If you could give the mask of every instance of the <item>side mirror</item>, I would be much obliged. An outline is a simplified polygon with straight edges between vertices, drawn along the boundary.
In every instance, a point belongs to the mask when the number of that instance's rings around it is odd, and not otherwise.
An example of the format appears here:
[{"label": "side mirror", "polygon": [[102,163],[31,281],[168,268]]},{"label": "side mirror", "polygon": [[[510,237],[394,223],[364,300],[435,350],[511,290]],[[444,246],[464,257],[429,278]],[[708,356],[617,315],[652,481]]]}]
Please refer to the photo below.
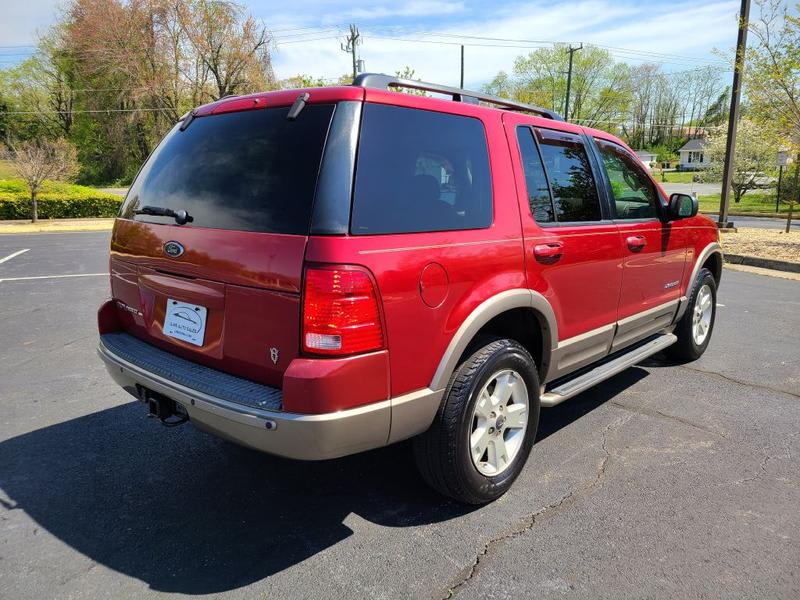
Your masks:
[{"label": "side mirror", "polygon": [[674,193],[670,195],[667,215],[669,220],[676,220],[693,217],[698,213],[699,206],[697,199],[690,195],[679,193]]}]

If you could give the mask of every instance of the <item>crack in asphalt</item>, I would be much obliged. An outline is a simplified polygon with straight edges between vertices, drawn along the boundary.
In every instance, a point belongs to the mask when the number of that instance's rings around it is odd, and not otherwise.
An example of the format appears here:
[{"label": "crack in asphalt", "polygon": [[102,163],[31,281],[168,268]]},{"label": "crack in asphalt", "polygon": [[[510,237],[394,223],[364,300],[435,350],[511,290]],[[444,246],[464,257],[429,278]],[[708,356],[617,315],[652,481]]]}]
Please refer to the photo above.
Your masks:
[{"label": "crack in asphalt", "polygon": [[523,519],[519,525],[489,540],[477,554],[471,565],[466,571],[461,579],[450,587],[443,600],[454,598],[455,594],[475,576],[492,549],[497,543],[517,537],[529,531],[545,516],[551,516],[564,506],[572,504],[580,495],[584,496],[597,486],[605,476],[608,463],[612,455],[607,446],[607,437],[609,432],[628,421],[630,417],[624,417],[611,423],[605,427],[602,433],[602,441],[600,446],[604,453],[603,459],[597,467],[595,477],[581,488],[570,490],[556,501]]},{"label": "crack in asphalt", "polygon": [[747,382],[715,371],[711,371],[690,367],[686,365],[677,365],[680,367],[688,370],[697,372],[718,377],[736,384],[748,387],[762,389],[776,393],[789,395],[794,397],[800,399],[800,394],[786,390],[775,388],[769,386],[751,382]]},{"label": "crack in asphalt", "polygon": [[[767,463],[776,457],[769,453],[769,448],[777,445],[778,443],[762,448],[762,450],[764,457],[759,466],[761,470],[753,476],[734,481],[733,483],[738,484],[746,483],[756,481],[760,479],[765,475],[768,474],[767,467]],[[780,443],[783,447],[786,457],[791,461],[792,455],[789,445],[789,441],[800,433],[800,431],[796,431],[786,436]]]},{"label": "crack in asphalt", "polygon": [[634,407],[615,401],[611,401],[607,403],[627,411],[638,414],[671,420],[690,427],[709,433],[711,433],[724,439],[728,439],[728,434],[724,432],[720,432],[699,424],[693,422],[688,419],[674,415],[669,414],[658,410],[653,410],[642,407]]}]

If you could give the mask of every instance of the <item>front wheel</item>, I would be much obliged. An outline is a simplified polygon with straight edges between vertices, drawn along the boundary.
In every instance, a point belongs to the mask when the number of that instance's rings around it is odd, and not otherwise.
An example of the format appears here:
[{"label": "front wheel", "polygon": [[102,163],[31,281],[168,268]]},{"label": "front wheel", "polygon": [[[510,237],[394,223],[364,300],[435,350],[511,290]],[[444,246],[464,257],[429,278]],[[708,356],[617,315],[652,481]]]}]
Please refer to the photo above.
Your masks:
[{"label": "front wheel", "polygon": [[426,482],[436,490],[461,502],[472,504],[481,504],[492,501],[507,491],[521,471],[529,454],[535,438],[539,415],[539,382],[534,362],[529,353],[517,342],[509,339],[500,339],[487,342],[459,365],[452,377],[441,407],[430,429],[414,439],[414,454],[419,469]]},{"label": "front wheel", "polygon": [[668,354],[674,358],[685,361],[692,361],[698,359],[705,351],[710,341],[715,321],[717,292],[715,279],[710,270],[704,268],[699,271],[688,300],[689,304],[687,309],[675,328],[674,333],[678,337],[678,341],[667,349]]}]

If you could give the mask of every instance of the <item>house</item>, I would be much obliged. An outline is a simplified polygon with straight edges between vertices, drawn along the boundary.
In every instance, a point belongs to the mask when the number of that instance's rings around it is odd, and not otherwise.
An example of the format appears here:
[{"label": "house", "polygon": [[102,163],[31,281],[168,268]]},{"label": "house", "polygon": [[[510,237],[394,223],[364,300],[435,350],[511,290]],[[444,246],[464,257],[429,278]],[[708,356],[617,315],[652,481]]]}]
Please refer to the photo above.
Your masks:
[{"label": "house", "polygon": [[707,142],[705,138],[695,138],[690,140],[679,149],[679,170],[685,171],[703,169],[709,166],[709,161],[705,153]]},{"label": "house", "polygon": [[657,162],[657,153],[652,152],[647,150],[634,150],[635,154],[639,157],[641,161],[648,170],[651,170],[653,166],[656,166]]}]

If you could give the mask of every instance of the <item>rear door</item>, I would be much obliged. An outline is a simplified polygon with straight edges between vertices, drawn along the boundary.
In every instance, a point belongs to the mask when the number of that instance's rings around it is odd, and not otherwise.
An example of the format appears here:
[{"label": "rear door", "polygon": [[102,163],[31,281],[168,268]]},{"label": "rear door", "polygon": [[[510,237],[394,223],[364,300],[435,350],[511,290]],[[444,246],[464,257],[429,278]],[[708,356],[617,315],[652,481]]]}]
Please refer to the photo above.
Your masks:
[{"label": "rear door", "polygon": [[545,296],[553,308],[557,320],[559,341],[550,370],[552,379],[607,355],[613,337],[622,278],[622,257],[617,228],[610,219],[596,180],[597,166],[579,129],[568,125],[562,130],[546,128],[542,119],[532,126],[528,117],[506,113],[506,129],[516,167],[524,241],[528,286]]},{"label": "rear door", "polygon": [[638,158],[624,147],[611,141],[596,139],[595,144],[604,167],[612,200],[611,205],[614,220],[618,227],[620,249],[624,257],[624,265],[619,307],[619,322],[613,345],[617,349],[647,336],[670,324],[677,309],[686,254],[686,235],[684,230],[660,219],[663,203],[660,193]]},{"label": "rear door", "polygon": [[[247,378],[279,387],[287,365],[298,354],[301,277],[317,178],[328,128],[334,111],[334,104],[308,105],[295,120],[287,120],[288,107],[269,108],[196,117],[184,130],[177,126],[165,138],[142,169],[129,192],[114,230],[111,249],[112,293],[127,316],[129,333],[186,358]],[[192,221],[179,226],[174,218],[155,214],[163,209],[185,210]]]}]

